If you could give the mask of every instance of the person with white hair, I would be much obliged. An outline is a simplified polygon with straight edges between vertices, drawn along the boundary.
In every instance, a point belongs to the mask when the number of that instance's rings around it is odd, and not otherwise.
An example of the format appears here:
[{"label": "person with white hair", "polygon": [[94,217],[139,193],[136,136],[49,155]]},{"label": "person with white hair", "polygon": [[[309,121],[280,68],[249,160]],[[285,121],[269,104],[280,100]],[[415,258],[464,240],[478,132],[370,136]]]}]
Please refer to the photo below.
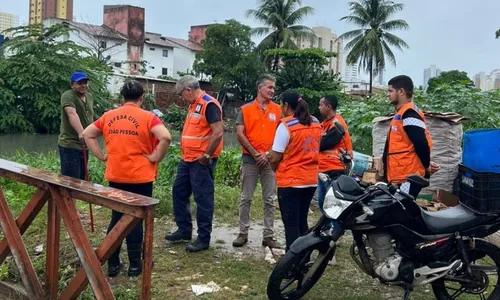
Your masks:
[{"label": "person with white hair", "polygon": [[181,146],[182,158],[178,165],[176,178],[173,187],[173,204],[175,220],[178,228],[175,232],[168,233],[165,238],[167,241],[174,242],[190,241],[192,237],[192,221],[189,206],[189,199],[192,193],[197,206],[196,215],[198,234],[196,241],[186,247],[186,251],[191,252],[208,250],[210,242],[214,209],[214,175],[217,159],[222,152],[223,144],[222,108],[218,101],[201,89],[199,82],[196,78],[190,75],[186,75],[179,80],[176,85],[176,91],[180,97],[189,104],[188,111],[181,136]]}]

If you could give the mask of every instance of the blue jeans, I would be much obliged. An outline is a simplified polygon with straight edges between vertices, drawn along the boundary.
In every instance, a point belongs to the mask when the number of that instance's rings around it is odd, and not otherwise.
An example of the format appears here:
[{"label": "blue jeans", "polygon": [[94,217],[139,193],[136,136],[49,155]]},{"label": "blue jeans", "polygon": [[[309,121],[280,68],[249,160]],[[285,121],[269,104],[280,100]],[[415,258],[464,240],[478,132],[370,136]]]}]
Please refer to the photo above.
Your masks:
[{"label": "blue jeans", "polygon": [[204,243],[209,243],[212,229],[212,224],[214,209],[214,172],[217,160],[213,158],[210,165],[204,165],[198,162],[186,162],[181,160],[178,165],[176,178],[173,185],[173,204],[175,220],[180,232],[191,235],[193,226],[191,216],[189,199],[192,193],[197,206],[196,213],[196,218],[198,229],[198,240]]},{"label": "blue jeans", "polygon": [[318,204],[321,211],[322,213],[323,211],[323,205],[326,194],[332,182],[338,178],[338,177],[346,172],[342,171],[330,171],[326,172],[322,172],[328,175],[330,180],[326,181],[328,182],[324,182],[320,179],[318,174],[318,185],[317,189],[318,199]]},{"label": "blue jeans", "polygon": [[[85,180],[85,167],[88,162],[84,162],[83,150],[58,146],[59,150],[61,170],[61,175],[69,176],[75,178]],[[88,149],[86,152],[88,159]]]}]

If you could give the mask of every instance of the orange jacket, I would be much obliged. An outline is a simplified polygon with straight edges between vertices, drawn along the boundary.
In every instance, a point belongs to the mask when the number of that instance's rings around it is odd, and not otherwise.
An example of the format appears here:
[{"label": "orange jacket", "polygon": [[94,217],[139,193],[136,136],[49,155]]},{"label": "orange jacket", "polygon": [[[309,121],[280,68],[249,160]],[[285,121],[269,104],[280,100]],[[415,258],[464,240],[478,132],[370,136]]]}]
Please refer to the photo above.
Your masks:
[{"label": "orange jacket", "polygon": [[345,167],[340,160],[340,153],[339,149],[341,148],[350,154],[353,159],[353,150],[352,143],[350,135],[348,131],[348,127],[344,119],[337,113],[334,118],[330,120],[324,121],[321,124],[322,135],[326,133],[330,129],[335,127],[334,122],[337,122],[344,128],[345,134],[340,142],[335,146],[333,148],[319,153],[319,172],[335,171],[344,170]]},{"label": "orange jacket", "polygon": [[[269,150],[273,144],[274,138],[281,114],[281,109],[279,105],[271,101],[266,106],[265,113],[262,109],[257,101],[252,102],[244,105],[241,108],[245,130],[245,135],[252,146],[259,152],[265,152]],[[242,148],[243,153],[251,155],[243,146]]]},{"label": "orange jacket", "polygon": [[[208,148],[212,134],[212,130],[206,118],[206,108],[209,103],[215,103],[222,113],[221,106],[217,100],[205,93],[203,93],[195,102],[188,107],[188,113],[185,120],[181,137],[181,143],[182,159],[186,162],[190,162],[194,161],[205,153]],[[223,145],[222,139],[212,156],[214,158],[219,157],[222,151]]]},{"label": "orange jacket", "polygon": [[[412,174],[425,175],[425,169],[417,155],[413,144],[404,130],[402,117],[408,109],[413,109],[419,114],[425,125],[425,116],[412,101],[402,106],[397,112],[390,123],[388,135],[387,166],[387,179],[389,183],[399,184],[405,182],[408,176]],[[425,130],[428,143],[431,150],[432,150],[432,139],[426,125]]]},{"label": "orange jacket", "polygon": [[313,117],[313,123],[309,126],[302,125],[295,117],[291,116],[282,119],[281,121],[288,130],[290,137],[288,145],[283,154],[282,161],[280,162],[276,171],[277,186],[282,188],[287,187],[308,186],[317,184],[319,148],[321,135],[321,128],[318,120]]},{"label": "orange jacket", "polygon": [[125,103],[122,107],[109,111],[93,124],[100,129],[104,137],[106,150],[108,154],[105,173],[105,179],[109,181],[121,183],[129,183],[133,184],[150,182],[154,181],[157,173],[157,165],[150,162],[144,155],[152,153],[157,143],[156,138],[152,135],[151,130],[154,126],[162,124],[158,117],[152,113],[142,109],[133,103]]}]

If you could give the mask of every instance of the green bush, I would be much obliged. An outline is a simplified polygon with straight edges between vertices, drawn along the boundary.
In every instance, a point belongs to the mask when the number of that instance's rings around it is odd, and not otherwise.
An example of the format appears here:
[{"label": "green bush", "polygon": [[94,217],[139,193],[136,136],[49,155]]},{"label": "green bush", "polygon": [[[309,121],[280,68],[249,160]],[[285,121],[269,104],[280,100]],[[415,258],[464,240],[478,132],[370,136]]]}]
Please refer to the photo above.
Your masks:
[{"label": "green bush", "polygon": [[[154,198],[159,199],[160,203],[157,207],[156,213],[158,216],[172,214],[171,188],[176,175],[177,166],[181,158],[180,148],[177,144],[173,144],[163,161],[159,164],[158,175],[157,179],[154,184]],[[241,150],[234,148],[226,148],[221,155],[218,161],[215,173],[215,181],[217,185],[237,187],[240,183]],[[30,154],[24,151],[20,151],[11,157],[7,157],[6,159],[36,168],[56,173],[60,173],[60,166],[59,155],[55,151],[44,154]],[[6,194],[10,206],[13,211],[18,212],[22,210],[36,189],[23,184],[0,177],[0,184]],[[107,185],[104,175],[105,165],[90,154],[88,170],[89,170],[89,178],[92,182],[103,185]]]},{"label": "green bush", "polygon": [[168,124],[169,128],[172,129],[179,131],[182,131],[183,126],[187,113],[187,109],[174,104],[173,104],[169,106],[167,110],[164,114],[162,118],[164,122]]}]

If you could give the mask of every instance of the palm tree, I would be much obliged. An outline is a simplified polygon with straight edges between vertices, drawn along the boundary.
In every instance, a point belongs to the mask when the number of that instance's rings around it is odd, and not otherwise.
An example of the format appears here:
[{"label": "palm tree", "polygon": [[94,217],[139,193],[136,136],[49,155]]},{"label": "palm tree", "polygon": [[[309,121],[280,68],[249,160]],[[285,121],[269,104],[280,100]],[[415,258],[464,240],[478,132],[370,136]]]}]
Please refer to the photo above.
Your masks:
[{"label": "palm tree", "polygon": [[[252,33],[259,36],[266,35],[259,45],[257,50],[261,51],[274,48],[282,48],[293,49],[297,47],[291,38],[306,37],[310,37],[315,36],[311,28],[297,24],[305,17],[313,13],[314,9],[308,6],[301,7],[301,0],[260,0],[257,9],[250,9],[246,11],[246,17],[253,17],[253,19],[259,21],[265,25],[265,26],[252,29]],[[273,70],[277,70],[279,58],[276,54],[274,58]],[[268,69],[271,69],[270,64]]]},{"label": "palm tree", "polygon": [[496,37],[497,39],[500,38],[500,29],[496,31]]},{"label": "palm tree", "polygon": [[346,64],[358,64],[370,74],[370,95],[372,92],[372,86],[373,76],[378,74],[379,71],[384,69],[386,64],[385,60],[386,56],[395,67],[396,63],[396,58],[390,46],[394,47],[402,51],[405,48],[410,48],[404,40],[389,32],[398,29],[409,29],[407,22],[401,19],[389,20],[392,15],[402,10],[405,5],[386,0],[358,0],[358,2],[349,2],[351,14],[340,19],[352,23],[360,28],[343,34],[338,38],[350,40],[344,48],[349,52],[346,58]]}]

